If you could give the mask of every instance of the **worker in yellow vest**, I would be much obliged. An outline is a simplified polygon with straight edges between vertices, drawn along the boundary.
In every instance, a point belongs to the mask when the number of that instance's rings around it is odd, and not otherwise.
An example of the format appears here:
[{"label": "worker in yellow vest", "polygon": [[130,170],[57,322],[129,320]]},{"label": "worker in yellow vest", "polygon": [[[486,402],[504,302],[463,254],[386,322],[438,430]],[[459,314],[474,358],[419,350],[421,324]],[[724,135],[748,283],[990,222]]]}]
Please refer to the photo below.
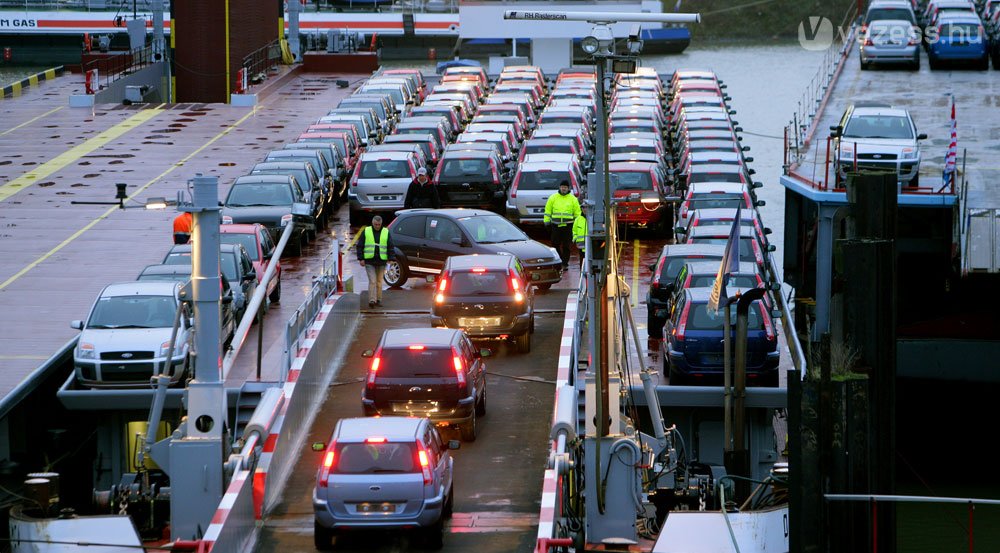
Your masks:
[{"label": "worker in yellow vest", "polygon": [[587,229],[587,221],[585,217],[585,205],[580,205],[580,213],[574,220],[572,230],[572,234],[573,240],[576,245],[578,250],[581,268],[585,256]]},{"label": "worker in yellow vest", "polygon": [[372,224],[363,229],[362,239],[358,241],[356,252],[357,258],[361,266],[365,267],[369,283],[368,288],[369,308],[382,305],[382,282],[384,278],[386,266],[389,260],[395,260],[394,247],[388,229],[382,227],[382,217],[377,215],[372,220]]},{"label": "worker in yellow vest", "polygon": [[567,269],[571,252],[572,234],[572,226],[575,219],[581,214],[579,202],[575,195],[570,193],[570,184],[566,181],[562,181],[559,186],[559,191],[553,194],[548,198],[545,208],[543,220],[546,227],[550,229],[553,246],[560,255],[563,270]]}]

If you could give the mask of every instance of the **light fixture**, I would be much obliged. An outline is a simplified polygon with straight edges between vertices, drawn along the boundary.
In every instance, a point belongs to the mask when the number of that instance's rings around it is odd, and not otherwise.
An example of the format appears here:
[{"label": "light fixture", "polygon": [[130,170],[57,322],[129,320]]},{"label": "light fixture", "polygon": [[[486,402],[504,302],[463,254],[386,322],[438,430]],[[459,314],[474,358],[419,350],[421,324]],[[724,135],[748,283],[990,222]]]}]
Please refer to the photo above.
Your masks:
[{"label": "light fixture", "polygon": [[167,200],[163,197],[151,197],[145,204],[145,209],[150,210],[156,210],[165,209],[168,204]]},{"label": "light fixture", "polygon": [[581,47],[585,53],[590,54],[596,53],[599,48],[600,43],[597,37],[591,36],[586,36],[581,41]]}]

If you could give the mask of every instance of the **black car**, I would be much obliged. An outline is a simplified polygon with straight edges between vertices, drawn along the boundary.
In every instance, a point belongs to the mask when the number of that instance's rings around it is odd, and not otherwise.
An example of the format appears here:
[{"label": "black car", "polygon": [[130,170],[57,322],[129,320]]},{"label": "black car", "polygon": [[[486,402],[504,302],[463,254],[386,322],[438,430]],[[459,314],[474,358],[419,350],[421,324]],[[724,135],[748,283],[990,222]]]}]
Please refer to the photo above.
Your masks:
[{"label": "black car", "polygon": [[260,223],[268,229],[277,243],[285,227],[294,217],[295,222],[289,244],[290,253],[297,255],[301,253],[302,236],[307,232],[315,229],[314,219],[309,215],[292,214],[296,211],[296,204],[302,205],[305,213],[310,213],[311,208],[308,199],[304,197],[294,177],[289,175],[268,175],[240,176],[230,188],[221,213],[223,223]]},{"label": "black car", "polygon": [[478,431],[478,418],[486,413],[486,367],[481,358],[489,355],[489,350],[477,350],[463,331],[455,329],[393,329],[385,331],[376,348],[364,352],[362,356],[372,358],[362,395],[362,405],[365,416],[409,416],[426,417],[437,423],[457,426],[464,441],[475,441]]},{"label": "black car", "polygon": [[[233,309],[237,326],[242,321],[252,297],[257,287],[257,275],[249,255],[244,247],[240,244],[220,244],[220,270],[222,274],[233,286]],[[168,252],[162,261],[163,265],[192,265],[192,244],[174,245]]]},{"label": "black car", "polygon": [[[234,294],[229,281],[224,273],[220,273],[221,287],[220,315],[222,342],[224,346],[231,344],[238,321],[233,311]],[[174,265],[160,264],[146,266],[138,276],[136,281],[170,281],[184,283],[191,280],[192,270],[191,265]]]},{"label": "black car", "polygon": [[430,209],[422,208],[397,211],[395,220],[388,227],[395,246],[395,259],[388,262],[384,279],[387,284],[394,287],[401,286],[411,276],[437,275],[443,270],[446,260],[452,256],[474,254],[494,254],[514,256],[519,260],[532,283],[540,290],[546,290],[561,279],[561,260],[556,250],[531,239],[521,230],[505,218],[486,210],[450,209]]},{"label": "black car", "polygon": [[675,283],[678,275],[687,263],[695,261],[721,261],[725,250],[725,246],[701,244],[665,245],[660,253],[656,264],[650,266],[651,273],[651,280],[647,296],[647,327],[650,338],[660,338],[662,334],[662,329],[669,315],[670,302],[674,293]]},{"label": "black car", "polygon": [[482,209],[499,208],[506,194],[506,169],[497,163],[496,156],[487,151],[467,150],[446,150],[439,163],[432,181],[437,185],[443,206],[452,207],[472,207]]},{"label": "black car", "polygon": [[[251,170],[250,175],[293,175],[304,196],[311,205],[311,215],[317,223],[317,227],[325,226],[331,207],[327,205],[327,199],[322,189],[321,178],[314,171],[310,163],[303,161],[283,161],[279,162],[267,162],[257,163]],[[310,238],[315,238],[314,233],[310,233]]]},{"label": "black car", "polygon": [[431,324],[436,327],[461,328],[473,339],[495,339],[512,340],[519,352],[526,353],[530,351],[530,340],[534,325],[533,288],[519,260],[513,256],[495,255],[461,255],[451,257],[447,260],[441,274],[437,279],[431,310]]}]

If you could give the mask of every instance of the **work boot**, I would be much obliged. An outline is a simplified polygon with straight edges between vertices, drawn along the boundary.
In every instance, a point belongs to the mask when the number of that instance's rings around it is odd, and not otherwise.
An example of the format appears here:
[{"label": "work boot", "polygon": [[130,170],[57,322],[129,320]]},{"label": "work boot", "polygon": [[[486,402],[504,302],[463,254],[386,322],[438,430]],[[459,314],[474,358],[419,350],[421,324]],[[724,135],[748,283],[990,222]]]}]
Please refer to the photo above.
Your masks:
[{"label": "work boot", "polygon": [[654,353],[659,352],[660,346],[660,341],[659,339],[651,337],[647,339],[647,349],[650,354]]}]

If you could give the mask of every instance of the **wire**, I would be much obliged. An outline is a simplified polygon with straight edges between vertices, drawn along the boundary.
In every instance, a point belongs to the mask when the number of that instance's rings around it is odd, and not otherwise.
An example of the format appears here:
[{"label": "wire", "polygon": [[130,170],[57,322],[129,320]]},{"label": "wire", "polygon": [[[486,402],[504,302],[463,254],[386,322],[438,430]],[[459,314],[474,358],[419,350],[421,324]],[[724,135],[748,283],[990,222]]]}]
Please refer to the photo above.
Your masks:
[{"label": "wire", "polygon": [[551,380],[547,380],[537,377],[524,377],[511,375],[502,373],[498,373],[493,371],[486,371],[487,374],[500,377],[508,378],[513,380],[517,380],[526,382],[541,383],[554,385],[557,383]]},{"label": "wire", "polygon": [[741,134],[744,134],[759,137],[778,140],[782,140],[786,139],[782,136],[779,136],[756,133],[743,130],[745,131],[741,131]]}]

